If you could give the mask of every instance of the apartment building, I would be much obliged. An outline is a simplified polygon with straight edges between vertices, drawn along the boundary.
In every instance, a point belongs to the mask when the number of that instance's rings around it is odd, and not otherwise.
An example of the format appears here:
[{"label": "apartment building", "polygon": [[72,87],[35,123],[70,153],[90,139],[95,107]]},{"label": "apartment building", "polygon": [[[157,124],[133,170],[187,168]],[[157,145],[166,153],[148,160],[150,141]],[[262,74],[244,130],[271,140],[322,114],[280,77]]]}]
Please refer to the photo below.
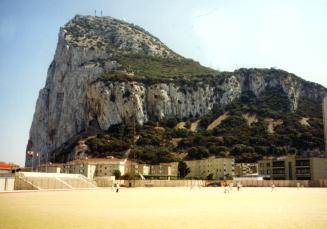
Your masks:
[{"label": "apartment building", "polygon": [[37,171],[39,172],[54,173],[64,173],[64,163],[49,163],[47,164],[43,164],[37,167]]},{"label": "apartment building", "polygon": [[130,162],[126,159],[119,159],[112,157],[108,158],[96,158],[76,160],[66,163],[65,168],[65,172],[68,173],[75,173],[82,174],[86,176],[91,179],[96,176],[98,177],[107,176],[113,176],[116,170],[120,171],[120,174],[123,175],[127,174],[129,172],[129,168]]},{"label": "apartment building", "polygon": [[121,176],[128,174],[132,176],[156,177],[167,178],[177,176],[177,171],[178,163],[162,163],[158,165],[153,165],[141,164],[131,161],[127,159],[119,159],[112,157],[108,158],[95,158],[71,161],[66,163],[64,167],[65,173],[71,173],[82,174],[86,176],[91,179],[94,177],[98,177],[113,176],[116,170],[120,171]]},{"label": "apartment building", "polygon": [[249,177],[258,176],[258,164],[256,163],[236,163],[235,166],[235,176],[238,177]]},{"label": "apartment building", "polygon": [[88,160],[75,160],[73,161],[67,162],[64,166],[64,173],[77,174],[81,174],[85,176],[90,179],[93,179],[94,175],[95,177],[96,163]]},{"label": "apartment building", "polygon": [[178,162],[174,162],[170,163],[161,163],[158,165],[150,165],[150,170],[148,175],[146,175],[150,178],[159,179],[176,179],[178,175]]},{"label": "apartment building", "polygon": [[309,157],[285,156],[284,157],[274,158],[268,158],[258,161],[259,167],[259,174],[269,179],[278,180],[312,180],[327,179],[327,158]]},{"label": "apartment building", "polygon": [[126,172],[132,176],[139,176],[137,175],[148,176],[150,173],[150,165],[144,164],[140,164],[136,162],[132,161],[128,161],[126,165]]},{"label": "apartment building", "polygon": [[186,160],[185,162],[190,169],[190,173],[185,177],[188,178],[207,179],[211,177],[213,179],[230,179],[234,177],[234,158],[221,158],[209,157],[209,158],[198,160]]}]

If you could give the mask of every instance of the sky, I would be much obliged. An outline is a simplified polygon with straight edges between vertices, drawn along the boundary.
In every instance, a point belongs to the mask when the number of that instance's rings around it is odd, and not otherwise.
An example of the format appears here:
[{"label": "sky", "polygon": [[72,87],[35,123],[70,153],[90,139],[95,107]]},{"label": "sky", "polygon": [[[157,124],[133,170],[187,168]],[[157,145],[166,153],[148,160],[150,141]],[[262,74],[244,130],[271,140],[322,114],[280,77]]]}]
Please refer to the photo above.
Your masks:
[{"label": "sky", "polygon": [[45,85],[47,70],[53,58],[57,42],[58,29],[77,14],[88,15],[94,15],[96,9],[98,17],[102,9],[103,16],[110,16],[139,25],[157,37],[173,50],[184,56],[198,61],[202,64],[223,71],[231,71],[243,67],[278,68],[291,72],[307,80],[327,86],[327,0],[269,0],[200,0],[140,0],[136,1],[130,0],[38,0],[0,0],[0,161],[12,162],[23,165],[25,158],[25,150],[39,90]]}]

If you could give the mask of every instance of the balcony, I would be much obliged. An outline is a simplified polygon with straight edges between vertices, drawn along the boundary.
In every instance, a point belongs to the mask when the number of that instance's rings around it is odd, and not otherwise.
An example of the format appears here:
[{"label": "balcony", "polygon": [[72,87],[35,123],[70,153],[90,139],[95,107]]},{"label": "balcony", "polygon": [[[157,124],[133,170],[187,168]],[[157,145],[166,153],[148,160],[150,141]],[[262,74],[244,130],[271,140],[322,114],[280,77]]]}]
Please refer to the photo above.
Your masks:
[{"label": "balcony", "polygon": [[309,175],[310,177],[310,170],[308,169],[297,169],[296,172],[297,177],[298,175],[300,176],[304,175],[302,176],[306,176]]},{"label": "balcony", "polygon": [[306,164],[297,165],[296,163],[296,168],[310,168],[310,165],[304,165]]},{"label": "balcony", "polygon": [[285,176],[285,173],[273,173],[273,176]]},{"label": "balcony", "polygon": [[273,168],[285,168],[285,162],[283,161],[274,161],[272,165]]},{"label": "balcony", "polygon": [[310,160],[297,160],[296,163],[296,167],[310,167]]}]

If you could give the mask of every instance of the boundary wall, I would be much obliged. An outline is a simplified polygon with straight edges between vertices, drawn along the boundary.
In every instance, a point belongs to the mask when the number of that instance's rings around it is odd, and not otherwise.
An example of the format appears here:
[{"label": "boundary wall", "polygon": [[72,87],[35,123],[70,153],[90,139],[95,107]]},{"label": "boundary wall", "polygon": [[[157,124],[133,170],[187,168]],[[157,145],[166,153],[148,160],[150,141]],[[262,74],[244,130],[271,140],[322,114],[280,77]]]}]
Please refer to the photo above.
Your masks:
[{"label": "boundary wall", "polygon": [[15,179],[14,190],[33,190],[56,189],[73,189],[94,188],[98,187],[91,181],[84,176],[80,174],[76,174],[54,173],[49,173],[27,172],[20,172],[15,174]]},{"label": "boundary wall", "polygon": [[0,179],[0,192],[7,191],[12,191],[14,190],[14,186],[15,178],[14,176],[9,175],[7,176],[1,176]]}]

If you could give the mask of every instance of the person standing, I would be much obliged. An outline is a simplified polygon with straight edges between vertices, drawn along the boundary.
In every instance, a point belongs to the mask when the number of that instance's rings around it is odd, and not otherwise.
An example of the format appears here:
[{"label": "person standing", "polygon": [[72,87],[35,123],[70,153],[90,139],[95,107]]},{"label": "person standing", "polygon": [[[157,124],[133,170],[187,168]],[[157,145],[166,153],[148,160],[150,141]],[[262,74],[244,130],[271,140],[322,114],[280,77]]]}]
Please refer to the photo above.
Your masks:
[{"label": "person standing", "polygon": [[116,188],[116,193],[120,192],[119,191],[119,187],[120,189],[119,183],[117,183]]}]

